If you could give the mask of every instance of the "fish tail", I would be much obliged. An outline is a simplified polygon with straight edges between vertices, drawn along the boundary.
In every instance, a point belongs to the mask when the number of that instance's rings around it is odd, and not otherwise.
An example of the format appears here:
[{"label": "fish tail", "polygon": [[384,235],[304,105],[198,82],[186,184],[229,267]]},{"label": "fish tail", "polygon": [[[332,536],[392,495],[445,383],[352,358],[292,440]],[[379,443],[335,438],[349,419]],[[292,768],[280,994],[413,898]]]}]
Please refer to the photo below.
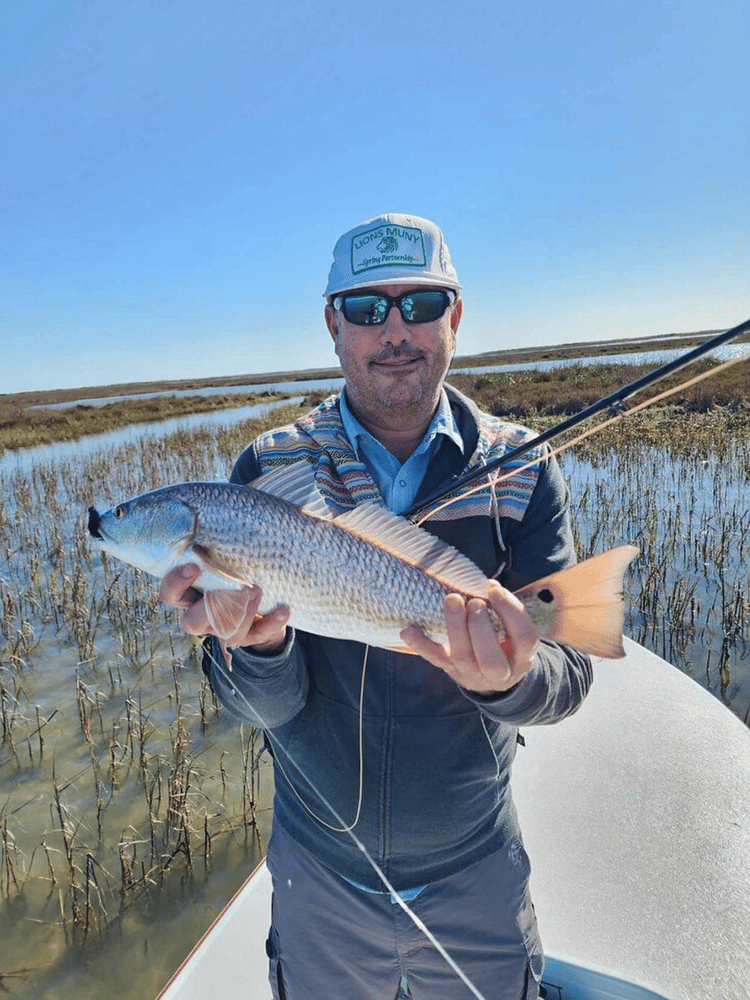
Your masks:
[{"label": "fish tail", "polygon": [[546,638],[572,647],[582,652],[607,658],[620,658],[625,655],[622,639],[625,611],[623,595],[624,575],[629,564],[639,551],[636,547],[628,545],[612,549],[522,588],[517,594],[522,600],[525,596],[554,606],[553,627],[545,632]]}]

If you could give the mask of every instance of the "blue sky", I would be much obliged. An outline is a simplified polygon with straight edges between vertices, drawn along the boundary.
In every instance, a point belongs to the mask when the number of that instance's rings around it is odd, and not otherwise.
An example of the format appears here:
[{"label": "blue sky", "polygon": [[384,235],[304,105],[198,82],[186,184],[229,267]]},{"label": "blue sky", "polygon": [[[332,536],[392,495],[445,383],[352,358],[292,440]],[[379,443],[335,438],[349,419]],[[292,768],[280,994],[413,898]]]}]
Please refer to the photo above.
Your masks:
[{"label": "blue sky", "polygon": [[520,346],[728,327],[750,316],[750,103],[746,71],[750,29],[746,0],[601,0],[435,3],[241,3],[228,0],[31,0],[5,6],[0,27],[0,107],[4,121],[0,258],[0,392],[270,371],[336,363],[322,320],[322,296],[334,242],[344,230],[383,211],[406,211],[432,218],[443,227],[464,289],[465,309],[458,351],[468,353]]}]

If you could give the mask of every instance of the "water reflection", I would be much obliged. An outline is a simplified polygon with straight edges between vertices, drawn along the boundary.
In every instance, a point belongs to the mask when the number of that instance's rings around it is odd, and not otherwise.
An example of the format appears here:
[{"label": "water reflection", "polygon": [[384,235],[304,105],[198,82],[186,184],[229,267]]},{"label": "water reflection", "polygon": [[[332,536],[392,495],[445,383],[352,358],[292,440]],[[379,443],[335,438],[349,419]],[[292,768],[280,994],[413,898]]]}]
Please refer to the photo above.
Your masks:
[{"label": "water reflection", "polygon": [[191,430],[201,426],[224,427],[231,426],[246,419],[257,418],[278,407],[302,402],[305,397],[301,395],[285,399],[216,411],[182,416],[148,423],[129,425],[123,428],[67,442],[62,442],[5,452],[0,458],[0,473],[27,472],[36,464],[52,464],[75,458],[83,458],[105,449],[111,451],[137,440],[152,437],[162,437],[181,430]]},{"label": "water reflection", "polygon": [[[121,843],[129,850],[148,827],[143,795],[146,775],[168,774],[178,712],[192,724],[191,751],[200,797],[209,803],[217,828],[241,796],[231,777],[243,776],[243,746],[226,714],[200,725],[200,669],[179,641],[178,627],[159,616],[150,620],[142,591],[112,591],[131,595],[121,629],[115,599],[106,604],[94,659],[82,660],[73,638],[76,615],[62,613],[57,626],[54,597],[18,620],[36,629],[34,659],[20,671],[23,694],[16,725],[33,734],[35,705],[51,723],[43,730],[47,749],[44,768],[37,736],[25,737],[22,763],[4,746],[3,817],[17,837],[7,858],[32,857],[41,836],[47,837],[56,859],[62,842],[50,809],[52,759],[65,779],[65,802],[80,834],[76,856],[83,867],[86,850],[96,854],[102,886],[117,886]],[[647,644],[675,661],[674,649],[697,680],[729,702],[743,719],[750,699],[749,655],[739,619],[731,617],[731,596],[746,594],[747,570],[740,564],[743,540],[749,537],[745,475],[740,475],[741,439],[727,458],[673,459],[663,449],[640,448],[624,457],[618,452],[589,461],[568,454],[561,460],[577,501],[576,525],[584,545],[599,548],[634,540],[644,550],[631,579],[631,615],[626,631],[641,627],[636,597],[656,566],[666,581]],[[116,996],[124,1000],[155,996],[167,976],[254,863],[254,857],[238,832],[215,838],[210,864],[197,855],[191,876],[175,873],[146,900],[121,903],[116,893],[108,907],[119,923],[83,953],[67,949],[59,919],[64,890],[57,885],[51,893],[35,868],[22,898],[0,908],[0,931],[6,968],[36,967],[27,984],[13,984],[14,996],[49,1000],[74,994],[81,1000]],[[32,493],[47,502],[55,494],[47,467],[73,459],[73,467],[65,472],[57,498],[73,483],[79,494],[103,480],[108,469],[137,463],[138,455],[126,460],[117,449],[189,428],[225,426],[287,404],[288,399],[139,425],[81,440],[11,454],[0,460],[0,471],[29,470],[33,475]],[[54,549],[56,536],[70,553],[73,534],[82,532],[83,501],[70,502],[58,536],[37,509],[17,519],[6,504],[7,523],[12,528],[3,575],[20,592],[27,564],[44,581],[57,581],[52,595],[67,593],[81,560],[58,564],[65,557]],[[93,847],[97,791],[105,786],[86,772],[90,754],[77,727],[76,683],[79,676],[87,692],[104,775],[110,767],[109,833]],[[683,592],[696,600],[695,627],[682,634],[671,631],[670,609]],[[127,756],[126,726],[130,710],[149,722],[139,730],[150,759]],[[263,777],[259,812],[263,843],[267,842],[271,782]],[[142,648],[160,659],[139,663],[127,633],[142,638]],[[93,609],[103,590],[100,580],[85,598]],[[720,654],[732,644],[733,662],[720,671]],[[93,455],[99,457],[89,474],[77,461]],[[669,560],[659,555],[664,538],[671,546]],[[223,775],[230,775],[230,791],[224,796]],[[32,752],[37,755],[36,766],[25,765]]]},{"label": "water reflection", "polygon": [[[637,365],[652,364],[656,367],[676,359],[687,353],[687,350],[674,350],[648,351],[565,359],[546,360],[505,365],[474,366],[454,370],[474,374],[479,374],[527,370],[532,368],[541,371],[547,371],[577,365],[587,366],[597,364],[626,364]],[[750,349],[747,344],[725,344],[705,356],[718,361],[724,361],[743,356]]]},{"label": "water reflection", "polygon": [[70,400],[64,402],[36,407],[41,409],[60,410],[82,405],[98,407],[118,402],[127,402],[165,397],[209,397],[219,395],[231,395],[254,394],[265,392],[304,393],[329,389],[333,391],[343,385],[343,377],[331,378],[225,386],[207,386],[195,388],[123,395]]}]

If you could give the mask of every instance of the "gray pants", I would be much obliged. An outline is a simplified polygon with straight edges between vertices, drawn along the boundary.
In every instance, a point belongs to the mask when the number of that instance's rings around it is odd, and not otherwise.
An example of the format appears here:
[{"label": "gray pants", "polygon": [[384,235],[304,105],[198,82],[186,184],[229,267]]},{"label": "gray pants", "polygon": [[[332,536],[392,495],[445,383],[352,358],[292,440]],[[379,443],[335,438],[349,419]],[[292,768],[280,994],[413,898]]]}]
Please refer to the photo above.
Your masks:
[{"label": "gray pants", "polygon": [[[407,981],[411,1000],[474,1000],[475,996],[390,895],[361,891],[324,866],[293,841],[275,824],[266,859],[273,881],[272,925],[267,944],[272,992],[276,1000],[393,1000]],[[485,1000],[536,1000],[544,961],[528,888],[529,862],[522,845],[517,839],[504,849],[452,877],[428,885],[408,906],[429,928]]]}]

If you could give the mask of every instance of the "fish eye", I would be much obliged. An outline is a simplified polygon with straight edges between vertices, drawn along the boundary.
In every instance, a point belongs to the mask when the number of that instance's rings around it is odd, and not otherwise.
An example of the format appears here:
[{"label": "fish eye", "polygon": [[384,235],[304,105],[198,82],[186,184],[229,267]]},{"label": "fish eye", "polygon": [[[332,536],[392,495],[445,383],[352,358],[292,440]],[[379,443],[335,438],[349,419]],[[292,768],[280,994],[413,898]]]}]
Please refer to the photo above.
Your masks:
[{"label": "fish eye", "polygon": [[552,603],[554,599],[554,596],[550,590],[546,588],[544,588],[537,593],[538,599],[547,604]]},{"label": "fish eye", "polygon": [[125,507],[122,505],[118,505],[113,512],[115,518],[120,519],[125,516]]}]

